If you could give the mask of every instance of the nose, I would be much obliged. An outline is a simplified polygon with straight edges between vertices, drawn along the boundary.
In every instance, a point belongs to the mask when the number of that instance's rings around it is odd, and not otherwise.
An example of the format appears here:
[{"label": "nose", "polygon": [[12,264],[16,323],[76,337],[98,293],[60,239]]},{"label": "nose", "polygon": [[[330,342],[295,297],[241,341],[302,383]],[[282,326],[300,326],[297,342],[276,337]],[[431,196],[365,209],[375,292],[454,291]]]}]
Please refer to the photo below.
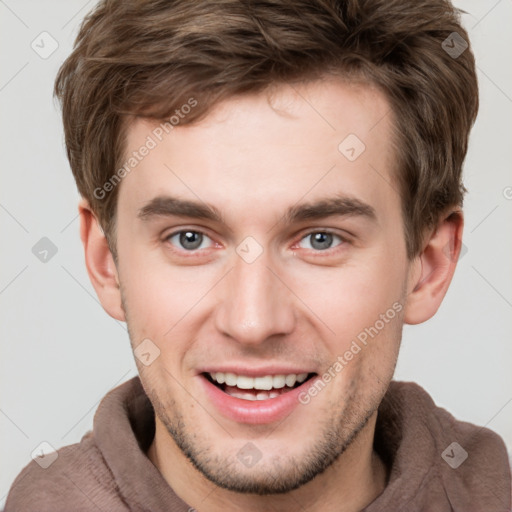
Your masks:
[{"label": "nose", "polygon": [[234,266],[223,281],[219,299],[219,305],[216,311],[216,328],[223,334],[245,345],[257,345],[263,343],[271,337],[291,333],[295,325],[295,318],[293,304],[293,294],[279,274],[272,268],[270,259],[265,252],[256,261],[249,263],[237,255],[234,255]]}]

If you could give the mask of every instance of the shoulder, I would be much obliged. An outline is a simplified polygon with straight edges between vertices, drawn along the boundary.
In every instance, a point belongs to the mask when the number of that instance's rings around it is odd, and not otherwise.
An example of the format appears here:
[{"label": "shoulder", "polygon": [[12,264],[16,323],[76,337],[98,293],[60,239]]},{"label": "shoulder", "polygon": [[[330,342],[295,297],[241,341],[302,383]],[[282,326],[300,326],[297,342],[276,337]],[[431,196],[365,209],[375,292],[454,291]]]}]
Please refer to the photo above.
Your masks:
[{"label": "shoulder", "polygon": [[63,447],[53,454],[46,455],[51,463],[43,463],[33,460],[23,469],[12,484],[7,499],[4,512],[45,511],[57,512],[67,510],[81,511],[98,509],[116,511],[126,511],[127,509],[119,499],[114,479],[94,441],[92,432],[88,432],[79,443],[74,444]]},{"label": "shoulder", "polygon": [[409,471],[416,471],[421,464],[425,478],[427,473],[437,482],[437,489],[443,489],[454,510],[504,510],[510,507],[511,477],[509,457],[505,443],[498,434],[487,428],[457,419],[445,409],[436,405],[428,393],[418,385],[413,383],[392,381],[384,406],[386,410],[386,422],[384,426],[388,433],[400,433],[396,445],[400,447],[397,452],[402,462],[414,454],[422,463],[403,463]]}]

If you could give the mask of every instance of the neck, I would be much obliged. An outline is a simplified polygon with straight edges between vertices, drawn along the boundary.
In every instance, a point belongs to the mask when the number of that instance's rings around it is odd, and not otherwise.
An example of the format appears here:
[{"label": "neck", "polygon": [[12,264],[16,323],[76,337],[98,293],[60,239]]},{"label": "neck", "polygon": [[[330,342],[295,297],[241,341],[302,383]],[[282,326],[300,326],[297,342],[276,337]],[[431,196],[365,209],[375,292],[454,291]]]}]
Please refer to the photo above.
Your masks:
[{"label": "neck", "polygon": [[258,512],[266,510],[292,510],[297,508],[298,504],[309,512],[357,512],[372,502],[385,489],[387,477],[387,468],[373,449],[373,441],[376,418],[376,412],[348,448],[327,470],[300,488],[288,493],[263,496],[237,493],[220,488],[205,478],[190,462],[176,445],[162,423],[156,418],[155,437],[147,455],[176,494],[193,509],[213,512],[228,512],[238,510],[249,512]]}]

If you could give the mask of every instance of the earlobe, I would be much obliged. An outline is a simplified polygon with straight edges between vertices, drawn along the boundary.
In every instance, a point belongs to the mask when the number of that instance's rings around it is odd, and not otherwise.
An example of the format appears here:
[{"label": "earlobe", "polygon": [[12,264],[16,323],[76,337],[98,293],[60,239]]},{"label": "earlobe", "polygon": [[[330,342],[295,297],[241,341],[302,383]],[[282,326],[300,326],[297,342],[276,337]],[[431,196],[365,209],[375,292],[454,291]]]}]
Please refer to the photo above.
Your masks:
[{"label": "earlobe", "polygon": [[80,234],[84,249],[86,265],[89,277],[99,299],[103,307],[108,314],[119,321],[125,321],[125,315],[122,307],[120,287],[117,269],[106,238],[97,219],[87,201],[83,199],[79,202]]},{"label": "earlobe", "polygon": [[408,324],[419,324],[431,318],[438,310],[447,291],[455,271],[461,248],[463,227],[463,213],[458,209],[443,217],[426,242],[422,251],[411,264],[404,317],[404,322]]}]

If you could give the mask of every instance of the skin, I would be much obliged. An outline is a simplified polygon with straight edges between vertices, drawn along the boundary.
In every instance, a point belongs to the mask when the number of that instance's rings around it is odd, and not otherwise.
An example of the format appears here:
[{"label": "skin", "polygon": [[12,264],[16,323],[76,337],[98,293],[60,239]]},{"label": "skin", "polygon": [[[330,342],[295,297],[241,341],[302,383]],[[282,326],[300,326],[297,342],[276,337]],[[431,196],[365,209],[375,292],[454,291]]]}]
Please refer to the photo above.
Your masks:
[{"label": "skin", "polygon": [[[421,323],[436,314],[455,271],[463,225],[462,214],[446,212],[435,229],[425,234],[424,250],[412,260],[407,259],[399,196],[394,181],[392,122],[386,97],[378,89],[331,79],[295,86],[278,86],[270,98],[264,93],[232,98],[216,106],[201,122],[177,127],[155,147],[121,183],[117,209],[117,264],[87,201],[80,202],[81,232],[89,275],[104,308],[115,319],[127,321],[133,348],[148,337],[160,348],[160,356],[146,367],[136,359],[142,383],[156,410],[156,434],[148,456],[174,490],[189,505],[200,511],[262,510],[356,511],[373,501],[385,488],[388,470],[372,448],[378,406],[392,378],[398,354],[403,323]],[[236,422],[223,416],[201,391],[197,368],[229,362],[257,367],[267,364],[292,364],[322,374],[349,348],[354,338],[398,302],[403,308],[307,405],[299,405],[282,422],[256,425]],[[327,198],[337,194],[354,197],[374,208],[376,220],[360,215],[331,216],[289,224],[282,221],[288,207]],[[137,214],[150,200],[163,194],[214,205],[223,216],[223,222],[163,215],[142,219]],[[140,147],[156,125],[140,119],[129,125],[126,154]],[[338,151],[338,144],[352,132],[367,148],[353,163]],[[248,236],[254,237],[264,252],[250,265],[237,253],[236,247]],[[173,234],[180,230],[196,230],[206,235],[200,248],[189,253]],[[237,453],[248,441],[255,445],[263,457],[250,469],[239,462]],[[309,235],[327,230],[335,234],[330,248],[320,250]]]}]

